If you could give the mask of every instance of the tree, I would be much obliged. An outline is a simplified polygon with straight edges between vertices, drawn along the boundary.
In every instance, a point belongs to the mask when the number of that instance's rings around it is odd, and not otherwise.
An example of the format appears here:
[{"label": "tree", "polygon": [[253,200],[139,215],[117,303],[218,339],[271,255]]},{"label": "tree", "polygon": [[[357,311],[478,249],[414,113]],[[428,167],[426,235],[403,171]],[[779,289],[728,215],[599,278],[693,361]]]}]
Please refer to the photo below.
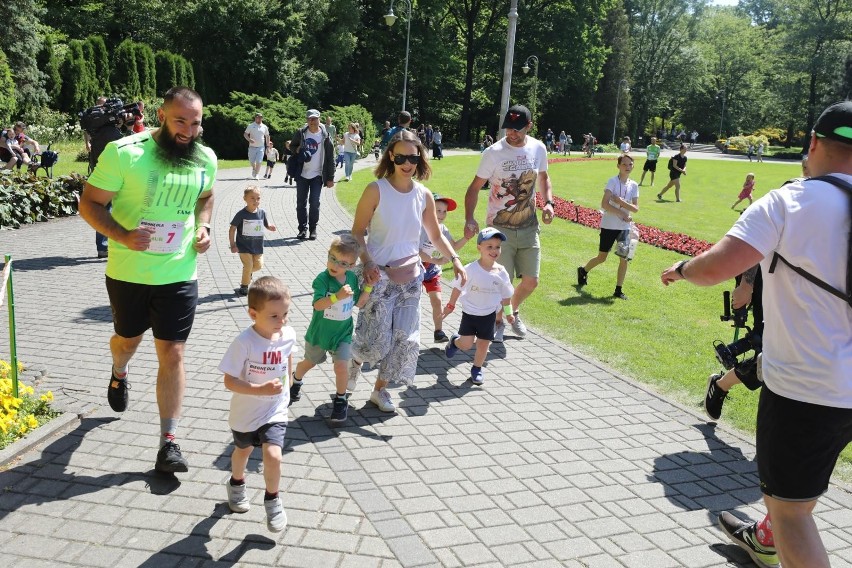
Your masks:
[{"label": "tree", "polygon": [[26,113],[46,104],[48,95],[45,90],[43,73],[38,69],[36,55],[41,49],[41,41],[38,35],[39,21],[44,11],[35,0],[5,0],[3,12],[4,16],[4,28],[0,38],[0,48],[6,53],[15,85],[16,105],[18,113]]},{"label": "tree", "polygon": [[104,39],[100,36],[90,36],[85,40],[91,47],[94,66],[94,75],[97,80],[99,93],[105,95],[111,92],[111,88],[110,75],[111,71],[108,51]]},{"label": "tree", "polygon": [[48,104],[57,109],[60,105],[62,82],[60,70],[62,64],[62,60],[59,56],[55,45],[53,35],[49,33],[45,35],[42,48],[37,57],[38,65],[45,75],[45,82],[44,86],[48,99]]},{"label": "tree", "polygon": [[0,48],[0,124],[8,124],[10,121],[16,108],[16,103],[14,95],[14,83],[6,55]]},{"label": "tree", "polygon": [[664,109],[674,107],[673,102],[682,86],[682,81],[688,79],[688,75],[676,74],[675,69],[682,71],[686,68],[687,48],[695,37],[696,29],[705,5],[706,0],[624,0],[630,29],[634,67],[631,96],[633,102],[632,131],[636,137],[642,133],[652,112],[660,112]]},{"label": "tree", "polygon": [[[604,29],[603,44],[609,47],[610,51],[602,70],[602,76],[594,99],[601,116],[595,132],[601,133],[599,139],[606,140],[613,135],[604,136],[617,122],[616,140],[611,141],[617,145],[618,133],[627,134],[627,118],[630,114],[631,103],[630,92],[630,81],[632,69],[629,27],[623,1],[617,0],[607,12]],[[638,139],[633,139],[633,144],[639,144]],[[618,110],[618,116],[614,115]]]},{"label": "tree", "polygon": [[128,100],[136,100],[140,98],[141,94],[141,89],[140,80],[135,52],[136,48],[135,43],[128,39],[121,42],[114,52],[111,67],[111,76],[114,90],[116,94]]},{"label": "tree", "polygon": [[92,90],[90,86],[91,80],[88,67],[85,60],[82,40],[72,40],[68,45],[68,49],[60,70],[62,82],[60,101],[60,110],[71,113],[75,113],[91,106],[94,102],[89,94]]},{"label": "tree", "polygon": [[153,98],[157,95],[156,74],[156,64],[154,54],[150,47],[146,44],[137,42],[134,46],[134,54],[136,62],[136,67],[139,74],[140,94],[142,98],[149,99]]},{"label": "tree", "polygon": [[155,56],[156,86],[156,92],[157,96],[163,96],[165,92],[173,86],[183,84],[178,81],[178,73],[177,69],[178,59],[176,55],[168,51],[156,51]]}]

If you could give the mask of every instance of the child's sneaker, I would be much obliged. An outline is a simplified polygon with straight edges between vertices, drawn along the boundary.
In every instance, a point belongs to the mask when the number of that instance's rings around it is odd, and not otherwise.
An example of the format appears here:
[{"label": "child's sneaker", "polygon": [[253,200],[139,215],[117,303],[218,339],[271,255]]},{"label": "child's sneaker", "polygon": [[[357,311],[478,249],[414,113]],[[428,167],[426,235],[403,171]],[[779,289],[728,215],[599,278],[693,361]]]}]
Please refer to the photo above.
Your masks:
[{"label": "child's sneaker", "polygon": [[330,414],[329,420],[333,422],[345,422],[348,417],[348,400],[344,397],[335,396],[331,415]]},{"label": "child's sneaker", "polygon": [[228,505],[231,511],[238,513],[244,513],[250,511],[250,502],[247,496],[246,486],[245,483],[238,485],[232,485],[229,478],[226,482],[226,486],[228,501]]},{"label": "child's sneaker", "polygon": [[484,382],[484,377],[483,372],[481,368],[472,369],[470,378],[472,383],[475,385],[482,385]]},{"label": "child's sneaker", "polygon": [[266,512],[268,529],[272,532],[279,532],[283,531],[287,524],[287,516],[283,509],[283,506],[280,497],[276,497],[273,499],[264,501],[264,505]]},{"label": "child's sneaker", "polygon": [[290,402],[288,406],[295,402],[299,401],[301,397],[300,392],[303,383],[300,381],[295,381],[295,379],[293,383],[290,387]]},{"label": "child's sneaker", "polygon": [[241,296],[247,296],[248,294],[248,286],[246,285],[240,285],[240,286],[237,290],[237,294]]},{"label": "child's sneaker", "polygon": [[461,337],[457,334],[453,334],[445,348],[445,354],[447,358],[453,358],[456,353],[458,352],[459,348],[455,344],[455,340]]},{"label": "child's sneaker", "polygon": [[348,377],[347,386],[347,391],[354,392],[361,369],[362,363],[358,362],[353,358],[350,361]]}]

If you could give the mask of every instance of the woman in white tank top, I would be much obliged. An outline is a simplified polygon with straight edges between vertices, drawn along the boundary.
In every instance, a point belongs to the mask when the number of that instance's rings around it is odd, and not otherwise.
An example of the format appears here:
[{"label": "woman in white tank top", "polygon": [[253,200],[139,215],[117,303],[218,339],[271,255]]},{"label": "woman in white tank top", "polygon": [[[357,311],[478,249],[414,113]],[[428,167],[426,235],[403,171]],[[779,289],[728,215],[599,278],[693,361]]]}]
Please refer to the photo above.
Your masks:
[{"label": "woman in white tank top", "polygon": [[367,186],[357,206],[352,233],[362,246],[362,273],[364,281],[374,287],[368,302],[359,312],[353,343],[353,355],[348,389],[353,390],[363,362],[368,362],[379,371],[370,400],[383,412],[395,412],[395,407],[386,387],[389,382],[413,385],[419,348],[421,269],[419,257],[420,231],[424,229],[434,245],[445,256],[451,258],[455,274],[466,280],[464,268],[453,248],[440,231],[431,192],[417,180],[427,180],[430,174],[427,150],[416,134],[402,129],[391,140],[374,172],[378,180]]}]

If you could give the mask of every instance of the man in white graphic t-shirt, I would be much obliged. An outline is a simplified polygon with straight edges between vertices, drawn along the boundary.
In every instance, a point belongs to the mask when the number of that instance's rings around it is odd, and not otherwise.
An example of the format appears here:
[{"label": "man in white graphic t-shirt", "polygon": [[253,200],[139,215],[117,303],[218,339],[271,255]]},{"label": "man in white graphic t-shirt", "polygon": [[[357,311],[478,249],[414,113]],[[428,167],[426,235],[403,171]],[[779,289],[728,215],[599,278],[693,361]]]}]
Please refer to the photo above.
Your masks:
[{"label": "man in white graphic t-shirt", "polygon": [[[521,303],[537,288],[540,265],[539,223],[535,208],[535,195],[538,190],[546,200],[541,219],[547,225],[553,220],[552,185],[548,174],[547,151],[543,143],[527,134],[532,125],[530,112],[524,105],[515,105],[508,110],[501,127],[506,131],[505,136],[483,152],[478,170],[466,193],[465,202],[465,236],[471,237],[479,232],[480,228],[474,217],[480,191],[486,182],[491,182],[485,224],[495,227],[506,236],[499,261],[506,269],[511,278],[520,277],[520,283],[516,286],[512,301],[514,316],[512,327],[517,336],[525,337],[527,330],[518,313]],[[502,342],[504,327],[502,313],[498,311],[494,342]]]}]

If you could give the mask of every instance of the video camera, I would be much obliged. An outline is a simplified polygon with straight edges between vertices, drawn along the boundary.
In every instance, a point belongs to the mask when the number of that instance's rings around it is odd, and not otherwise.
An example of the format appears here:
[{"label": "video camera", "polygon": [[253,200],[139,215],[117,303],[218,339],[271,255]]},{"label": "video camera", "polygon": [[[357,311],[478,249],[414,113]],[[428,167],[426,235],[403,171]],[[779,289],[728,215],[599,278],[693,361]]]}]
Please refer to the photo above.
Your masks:
[{"label": "video camera", "polygon": [[721,321],[734,321],[732,326],[736,329],[746,329],[747,333],[744,337],[729,344],[724,343],[718,340],[714,341],[714,348],[717,360],[727,369],[733,368],[737,363],[737,357],[751,350],[760,351],[762,347],[762,338],[760,334],[752,331],[746,324],[748,313],[747,306],[731,311],[731,294],[726,290],[723,294],[723,313],[720,317]]},{"label": "video camera", "polygon": [[81,126],[84,130],[91,134],[106,126],[110,126],[119,127],[122,123],[131,121],[143,116],[138,102],[124,104],[122,100],[118,98],[110,98],[105,101],[103,105],[92,107],[78,113]]}]

